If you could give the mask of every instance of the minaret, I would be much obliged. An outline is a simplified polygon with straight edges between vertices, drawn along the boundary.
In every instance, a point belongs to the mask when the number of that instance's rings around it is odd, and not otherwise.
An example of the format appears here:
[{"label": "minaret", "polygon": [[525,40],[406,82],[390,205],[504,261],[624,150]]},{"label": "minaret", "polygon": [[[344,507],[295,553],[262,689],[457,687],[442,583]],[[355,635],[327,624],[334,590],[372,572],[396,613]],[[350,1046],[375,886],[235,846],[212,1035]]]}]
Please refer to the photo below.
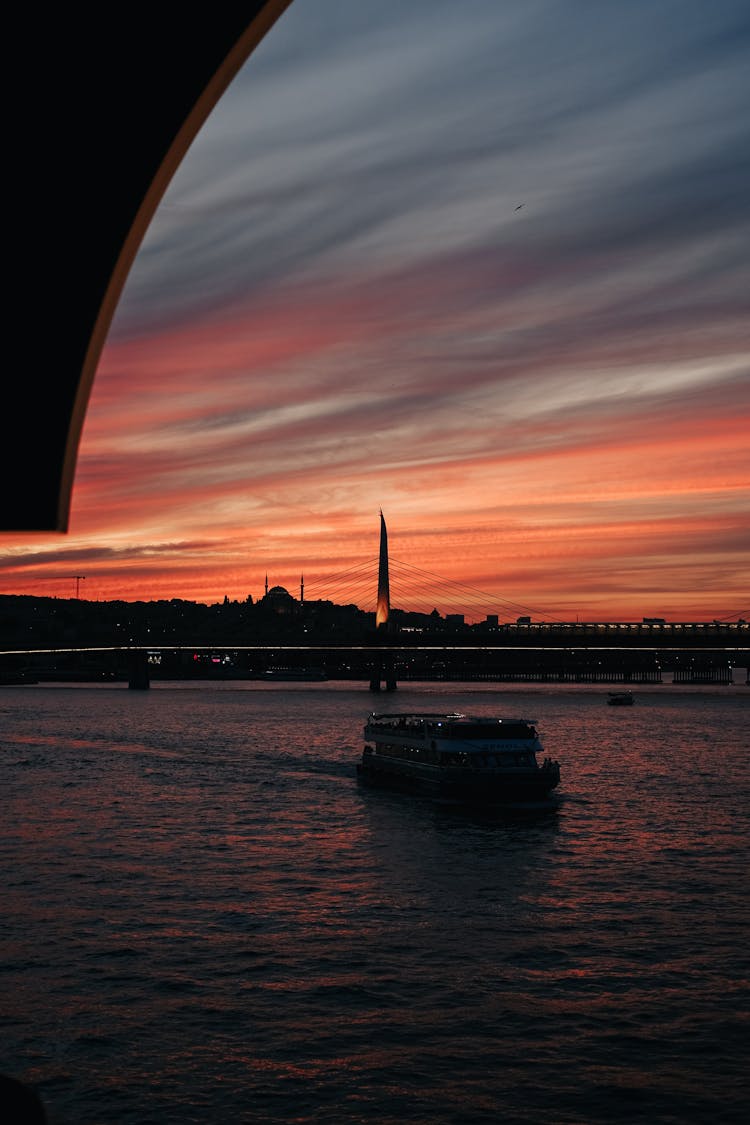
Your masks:
[{"label": "minaret", "polygon": [[304,575],[301,575],[300,582],[300,603],[304,603]]},{"label": "minaret", "polygon": [[380,534],[380,546],[378,580],[378,588],[376,614],[376,629],[386,625],[389,619],[390,603],[387,531],[383,514],[381,509],[380,514],[381,527]]},{"label": "minaret", "polygon": [[265,594],[267,597],[268,591],[268,576],[266,572],[265,579]]}]

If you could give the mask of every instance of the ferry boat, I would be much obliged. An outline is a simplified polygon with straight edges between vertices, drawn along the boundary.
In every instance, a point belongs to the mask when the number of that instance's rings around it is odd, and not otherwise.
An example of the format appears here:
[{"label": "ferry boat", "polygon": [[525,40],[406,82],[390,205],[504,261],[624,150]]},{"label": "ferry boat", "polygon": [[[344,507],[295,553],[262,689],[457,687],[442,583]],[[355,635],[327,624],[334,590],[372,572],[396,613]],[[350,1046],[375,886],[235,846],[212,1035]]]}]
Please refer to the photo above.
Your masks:
[{"label": "ferry boat", "polygon": [[365,748],[357,768],[360,779],[365,783],[424,794],[435,799],[454,803],[513,804],[547,800],[560,781],[560,764],[546,757],[540,765],[536,758],[543,748],[533,722],[522,719],[480,718],[457,714],[372,714],[364,726]]}]

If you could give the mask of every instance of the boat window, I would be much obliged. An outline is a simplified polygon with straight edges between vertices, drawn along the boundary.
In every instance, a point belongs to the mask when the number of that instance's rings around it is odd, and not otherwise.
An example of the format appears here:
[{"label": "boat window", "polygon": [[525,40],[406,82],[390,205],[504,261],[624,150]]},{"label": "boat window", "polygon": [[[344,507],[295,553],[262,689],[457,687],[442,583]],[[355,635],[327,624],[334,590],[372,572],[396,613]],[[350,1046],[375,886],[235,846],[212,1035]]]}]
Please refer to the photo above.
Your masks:
[{"label": "boat window", "polygon": [[455,740],[464,739],[488,739],[499,740],[522,739],[526,740],[535,736],[535,729],[524,723],[470,723],[455,723],[443,728],[441,735]]}]

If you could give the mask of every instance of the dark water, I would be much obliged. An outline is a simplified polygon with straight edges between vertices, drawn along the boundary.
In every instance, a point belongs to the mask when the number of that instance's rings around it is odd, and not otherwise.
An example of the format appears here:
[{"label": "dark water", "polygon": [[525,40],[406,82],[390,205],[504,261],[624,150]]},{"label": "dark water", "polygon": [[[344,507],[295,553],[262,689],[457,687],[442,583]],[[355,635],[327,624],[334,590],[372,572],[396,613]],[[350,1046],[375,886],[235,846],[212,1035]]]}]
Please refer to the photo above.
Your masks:
[{"label": "dark water", "polygon": [[[359,685],[159,685],[144,694],[117,688],[4,688],[0,693],[0,887],[0,1069],[36,1086],[55,1125],[221,1122],[738,1122],[747,1119],[748,823],[750,804],[750,688],[644,688],[634,708],[607,708],[605,689],[480,689],[423,685],[375,699]],[[364,718],[375,702],[383,709],[448,709],[531,717],[562,768],[561,804],[554,812],[475,814],[357,787],[354,771]]]}]

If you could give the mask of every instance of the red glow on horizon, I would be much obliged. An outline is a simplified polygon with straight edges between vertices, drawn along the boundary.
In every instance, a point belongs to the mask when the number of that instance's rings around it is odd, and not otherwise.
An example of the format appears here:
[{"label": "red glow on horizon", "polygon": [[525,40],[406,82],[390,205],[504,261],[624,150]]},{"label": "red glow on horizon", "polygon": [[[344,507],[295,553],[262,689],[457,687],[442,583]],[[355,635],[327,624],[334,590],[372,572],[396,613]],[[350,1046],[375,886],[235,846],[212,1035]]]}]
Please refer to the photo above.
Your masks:
[{"label": "red glow on horizon", "polygon": [[[646,615],[697,621],[729,616],[746,603],[750,517],[747,423],[731,333],[711,362],[728,371],[725,379],[706,379],[694,355],[682,372],[683,342],[658,340],[640,376],[641,344],[602,371],[585,398],[576,373],[602,361],[603,345],[582,337],[564,358],[539,346],[528,357],[487,367],[451,353],[450,336],[439,327],[432,353],[422,357],[432,318],[461,288],[457,279],[412,271],[392,285],[293,289],[252,309],[234,309],[221,320],[191,323],[135,340],[111,340],[104,351],[82,440],[68,537],[4,536],[0,592],[52,593],[52,575],[86,572],[82,597],[93,600],[182,598],[207,603],[261,596],[265,573],[292,591],[303,571],[310,583],[377,557],[377,510],[385,508],[392,533],[391,556],[442,577],[564,619],[637,620]],[[450,323],[457,334],[473,324],[469,305]],[[646,391],[623,396],[618,389],[626,381]],[[472,277],[469,259],[459,264],[463,285]],[[419,297],[406,313],[404,290]],[[664,385],[657,396],[648,391],[649,379]],[[72,596],[63,581],[56,596]],[[457,603],[438,610],[462,612]]]}]

